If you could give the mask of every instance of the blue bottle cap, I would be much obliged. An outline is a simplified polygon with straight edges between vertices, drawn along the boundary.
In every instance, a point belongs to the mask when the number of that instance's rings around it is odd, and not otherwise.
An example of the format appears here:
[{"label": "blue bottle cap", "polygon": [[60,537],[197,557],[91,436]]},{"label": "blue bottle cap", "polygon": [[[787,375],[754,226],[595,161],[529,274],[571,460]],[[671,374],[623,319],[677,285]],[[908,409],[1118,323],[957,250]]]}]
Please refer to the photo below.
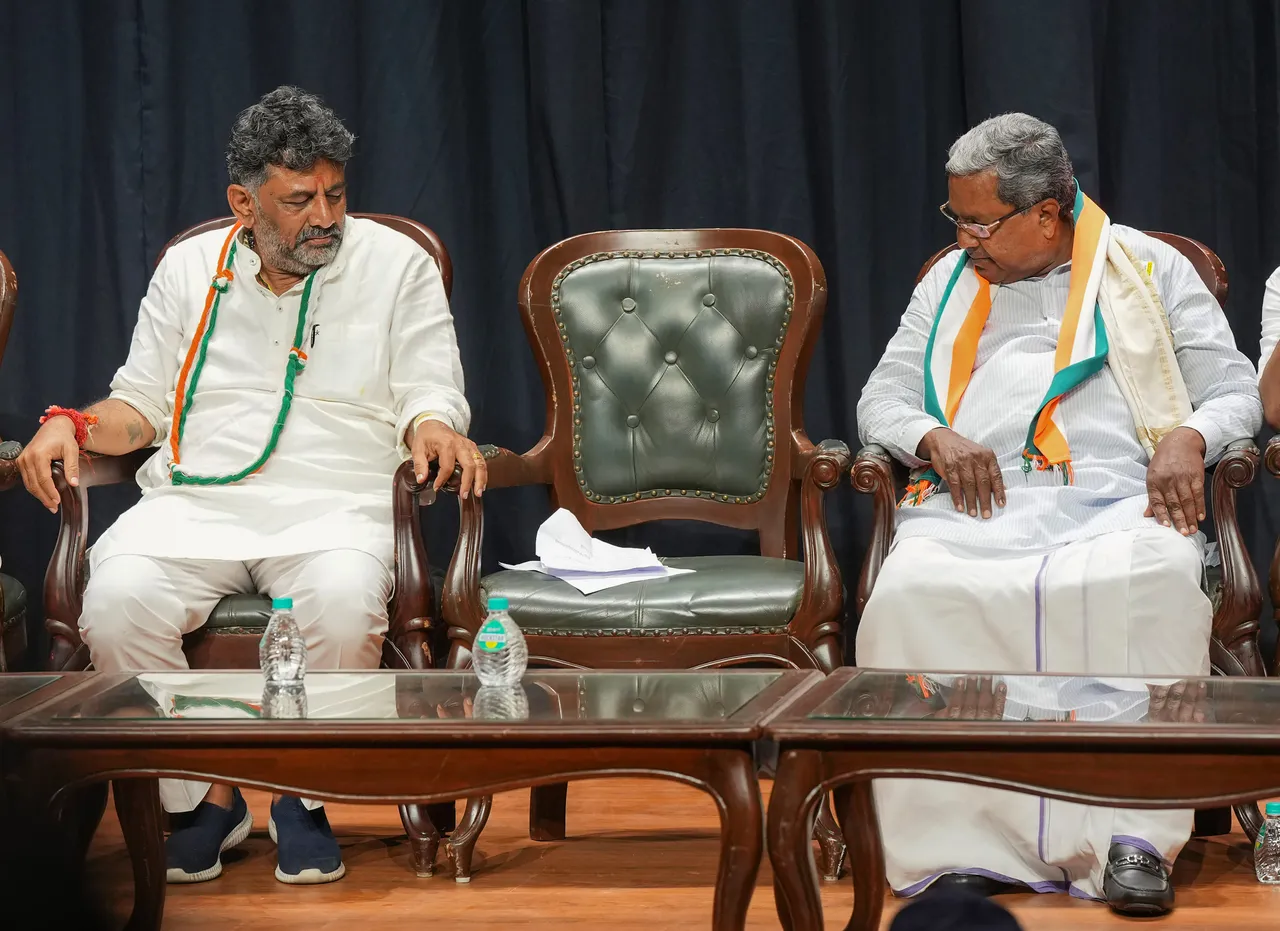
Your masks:
[{"label": "blue bottle cap", "polygon": [[1269,817],[1275,816],[1280,817],[1280,802],[1267,802],[1265,808],[1265,815]]},{"label": "blue bottle cap", "polygon": [[509,608],[509,602],[507,598],[499,597],[490,597],[488,600],[488,611],[507,611]]},{"label": "blue bottle cap", "polygon": [[272,601],[272,610],[292,610],[293,602],[291,598],[274,598]]}]

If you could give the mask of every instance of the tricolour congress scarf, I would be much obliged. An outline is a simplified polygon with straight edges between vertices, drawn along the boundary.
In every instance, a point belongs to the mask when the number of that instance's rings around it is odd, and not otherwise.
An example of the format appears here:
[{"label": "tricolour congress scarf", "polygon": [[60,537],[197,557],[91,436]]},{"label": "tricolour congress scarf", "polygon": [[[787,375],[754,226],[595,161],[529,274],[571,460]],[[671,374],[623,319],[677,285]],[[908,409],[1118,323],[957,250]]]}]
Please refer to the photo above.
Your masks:
[{"label": "tricolour congress scarf", "polygon": [[[1056,351],[1054,375],[1028,429],[1022,453],[1024,471],[1058,469],[1065,485],[1073,482],[1071,450],[1059,419],[1059,404],[1064,395],[1110,364],[1134,415],[1139,437],[1150,457],[1163,435],[1178,425],[1190,412],[1190,405],[1173,350],[1167,319],[1148,273],[1136,267],[1128,250],[1112,238],[1109,217],[1077,187],[1074,208],[1074,236],[1068,297]],[[926,348],[924,367],[924,410],[945,427],[952,423],[971,378],[981,337],[997,288],[975,272],[966,252],[960,252],[942,298]],[[941,477],[928,466],[914,472],[901,505],[919,504],[937,490]],[[1119,344],[1108,338],[1110,329],[1124,332]]]}]

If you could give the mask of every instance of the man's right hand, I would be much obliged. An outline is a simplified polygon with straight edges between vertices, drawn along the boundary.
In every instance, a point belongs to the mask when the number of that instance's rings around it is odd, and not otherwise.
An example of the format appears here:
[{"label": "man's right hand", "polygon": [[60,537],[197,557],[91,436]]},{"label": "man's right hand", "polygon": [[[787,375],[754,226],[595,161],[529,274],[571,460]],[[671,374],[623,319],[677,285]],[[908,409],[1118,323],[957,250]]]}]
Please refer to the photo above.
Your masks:
[{"label": "man's right hand", "polygon": [[52,479],[51,464],[59,459],[63,462],[68,482],[73,486],[78,484],[79,447],[76,441],[76,426],[70,418],[63,416],[53,416],[45,422],[19,456],[17,462],[26,489],[42,503],[51,513],[57,513],[60,497]]},{"label": "man's right hand", "polygon": [[917,451],[919,458],[927,460],[942,479],[946,481],[956,510],[978,516],[980,507],[982,518],[990,518],[993,498],[997,506],[1004,507],[1006,502],[1003,480],[995,454],[992,450],[974,443],[946,427],[938,427],[928,432],[920,442]]}]

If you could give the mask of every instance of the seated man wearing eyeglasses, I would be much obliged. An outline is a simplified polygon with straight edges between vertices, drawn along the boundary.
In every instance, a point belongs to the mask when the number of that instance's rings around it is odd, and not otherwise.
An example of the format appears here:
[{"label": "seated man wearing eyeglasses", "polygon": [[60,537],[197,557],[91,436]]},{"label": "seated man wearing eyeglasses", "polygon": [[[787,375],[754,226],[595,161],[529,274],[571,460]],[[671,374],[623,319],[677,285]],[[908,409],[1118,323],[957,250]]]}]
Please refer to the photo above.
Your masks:
[{"label": "seated man wearing eyeglasses", "polygon": [[[881,444],[914,471],[898,512],[896,537],[859,624],[856,654],[860,667],[1162,676],[1207,675],[1211,606],[1201,589],[1205,469],[1232,439],[1254,435],[1262,417],[1253,366],[1236,348],[1226,319],[1190,263],[1174,247],[1114,223],[1075,183],[1070,159],[1055,128],[1026,114],[1005,114],[979,124],[952,144],[946,166],[949,198],[941,211],[955,224],[958,250],[943,256],[918,284],[898,329],[862,393],[857,413],[863,442]],[[891,885],[898,894],[912,895],[938,883],[981,891],[1054,891],[1103,900],[1125,914],[1157,914],[1173,906],[1168,868],[1191,833],[1193,812],[1112,810],[957,784],[910,780],[878,780],[875,789]]]},{"label": "seated man wearing eyeglasses", "polygon": [[[355,138],[316,96],[283,86],[238,115],[227,152],[233,225],[196,235],[167,250],[143,299],[128,358],[113,379],[110,397],[83,411],[54,407],[18,461],[26,487],[53,512],[59,504],[50,462],[61,459],[74,486],[80,450],[117,456],[150,446],[160,447],[138,474],[144,495],[93,546],[79,627],[96,669],[111,672],[184,669],[183,636],[202,626],[221,597],[246,591],[291,599],[312,669],[378,667],[393,579],[392,479],[401,462],[412,458],[420,478],[436,458],[443,476],[463,465],[462,494],[483,492],[484,460],[466,434],[470,416],[452,318],[439,270],[431,256],[408,237],[371,220],[346,216],[345,168]],[[167,840],[169,882],[200,882],[221,875],[221,852],[245,840],[253,820],[239,791],[224,785],[162,779],[161,800],[171,812],[191,812]],[[320,805],[285,796],[271,804],[270,832],[278,845],[277,879],[288,884],[330,882],[345,874],[340,851]]]}]

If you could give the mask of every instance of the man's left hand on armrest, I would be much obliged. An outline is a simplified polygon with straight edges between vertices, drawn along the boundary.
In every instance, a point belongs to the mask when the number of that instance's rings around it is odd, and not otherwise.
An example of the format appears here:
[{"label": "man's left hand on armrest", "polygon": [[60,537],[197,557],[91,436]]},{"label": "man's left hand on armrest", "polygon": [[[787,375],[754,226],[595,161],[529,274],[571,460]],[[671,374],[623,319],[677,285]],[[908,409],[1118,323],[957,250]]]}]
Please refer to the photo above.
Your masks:
[{"label": "man's left hand on armrest", "polygon": [[1147,486],[1149,501],[1145,516],[1154,517],[1164,526],[1173,528],[1183,535],[1191,535],[1198,531],[1198,521],[1206,518],[1204,484],[1206,443],[1202,435],[1194,428],[1183,426],[1173,430],[1160,441],[1148,467]]},{"label": "man's left hand on armrest", "polygon": [[430,419],[421,422],[409,443],[417,479],[421,482],[425,480],[430,462],[439,460],[439,468],[434,487],[437,492],[452,476],[456,464],[463,469],[459,487],[459,497],[465,500],[473,489],[477,496],[482,496],[487,483],[487,466],[475,443],[455,431],[441,420]]}]

